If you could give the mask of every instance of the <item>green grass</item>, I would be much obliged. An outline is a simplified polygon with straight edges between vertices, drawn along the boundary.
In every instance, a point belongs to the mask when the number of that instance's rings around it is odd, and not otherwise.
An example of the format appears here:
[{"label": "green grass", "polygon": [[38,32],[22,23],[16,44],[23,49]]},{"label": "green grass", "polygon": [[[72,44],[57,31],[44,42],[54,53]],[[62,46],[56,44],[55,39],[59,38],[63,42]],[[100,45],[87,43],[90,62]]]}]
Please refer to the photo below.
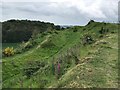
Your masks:
[{"label": "green grass", "polygon": [[[91,55],[88,55],[88,57],[90,56],[94,56],[90,59],[89,59],[81,64],[78,64],[77,66],[70,70],[64,75],[63,76],[58,82],[59,83],[55,83],[50,87],[65,87],[69,88],[67,87],[75,88],[73,87],[80,88],[88,88],[93,87],[102,88],[100,87],[105,88],[109,87],[113,88],[117,88],[118,86],[118,82],[117,84],[118,77],[117,73],[118,69],[117,62],[118,59],[117,58],[118,54],[117,49],[118,48],[117,45],[117,35],[110,35],[110,37],[113,37],[115,46],[116,46],[116,48],[113,46],[111,47],[112,49],[104,47],[100,47],[103,46],[100,44],[94,47],[91,47],[91,49],[88,49],[91,51]],[[104,40],[108,42],[110,42],[113,40],[106,38]],[[94,53],[94,50],[96,50],[98,51]],[[107,44],[107,46],[110,46],[110,44]]]},{"label": "green grass", "polygon": [[[77,28],[77,32],[73,32],[74,28],[75,27],[68,29],[61,31],[57,31],[57,35],[54,31],[50,34],[47,33],[47,34],[43,36],[40,33],[35,39],[38,43],[38,44],[26,51],[20,54],[17,54],[13,56],[9,57],[4,57],[3,60],[3,87],[8,88],[6,87],[13,88],[18,88],[22,87],[27,88],[33,87],[31,88],[48,87],[82,87],[80,88],[89,87],[117,87],[117,60],[118,52],[117,54],[118,47],[117,42],[118,44],[117,35],[117,25],[115,24],[108,24],[104,25],[103,23],[94,22],[84,27],[76,27]],[[43,62],[45,65],[45,67],[39,67],[39,69],[29,78],[28,79],[24,73],[24,68],[28,67],[30,62],[34,62],[36,61]],[[61,66],[62,66],[61,72],[62,72],[59,79],[57,79],[57,76],[52,74],[52,64],[53,62],[57,62],[58,60],[62,60]],[[95,42],[91,44],[85,45],[85,46],[81,44],[82,40],[82,39],[85,34],[88,34],[92,36]],[[104,34],[102,38],[100,38],[99,30],[101,30],[101,27],[105,27],[109,29],[110,30],[108,33]],[[75,58],[72,53],[71,55],[71,50],[74,50],[77,56],[80,61],[76,66],[75,62]],[[17,48],[18,44],[5,44],[7,45],[2,44],[7,47],[7,46]],[[78,45],[77,49],[76,50],[75,45]],[[35,65],[33,64],[30,65],[34,65],[30,67],[32,67]],[[111,33],[111,32],[115,32],[116,33]],[[86,28],[86,30],[83,29]]]},{"label": "green grass", "polygon": [[19,44],[20,43],[2,43],[2,49],[4,49],[8,47],[10,47],[17,48]]}]

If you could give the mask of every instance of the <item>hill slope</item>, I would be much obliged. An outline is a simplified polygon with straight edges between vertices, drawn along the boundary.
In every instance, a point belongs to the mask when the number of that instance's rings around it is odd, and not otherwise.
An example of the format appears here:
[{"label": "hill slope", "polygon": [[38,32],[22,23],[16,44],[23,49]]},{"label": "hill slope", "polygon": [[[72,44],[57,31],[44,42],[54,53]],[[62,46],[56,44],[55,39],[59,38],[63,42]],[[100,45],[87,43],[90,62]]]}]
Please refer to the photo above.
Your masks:
[{"label": "hill slope", "polygon": [[5,42],[10,43],[15,43],[29,40],[29,38],[31,38],[33,34],[40,33],[44,32],[50,29],[54,29],[57,27],[52,23],[38,21],[22,20],[10,20],[2,22],[2,28],[3,26],[2,31],[2,42],[7,43]]},{"label": "hill slope", "polygon": [[[118,33],[117,29],[118,25],[116,24],[103,23],[95,22],[91,22],[91,23],[83,27],[79,26],[73,27],[62,31],[58,31],[54,30],[50,32],[46,32],[42,34],[37,35],[34,39],[37,43],[36,45],[24,52],[20,54],[17,54],[11,57],[7,57],[3,58],[3,87],[18,88],[22,87],[29,88],[53,87],[82,87],[80,88],[87,87],[117,87],[117,80],[118,78],[117,73],[118,67],[117,69],[118,43]],[[60,64],[60,70],[58,75],[57,69],[58,61]]]}]

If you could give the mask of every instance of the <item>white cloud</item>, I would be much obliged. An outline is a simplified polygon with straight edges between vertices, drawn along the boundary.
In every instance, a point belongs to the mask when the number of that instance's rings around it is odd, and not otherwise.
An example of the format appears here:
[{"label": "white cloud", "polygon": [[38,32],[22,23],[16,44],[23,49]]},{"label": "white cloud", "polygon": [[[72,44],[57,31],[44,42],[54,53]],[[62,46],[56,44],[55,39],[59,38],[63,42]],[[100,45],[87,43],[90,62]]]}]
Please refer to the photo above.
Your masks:
[{"label": "white cloud", "polygon": [[[118,11],[118,5],[117,5],[119,0],[9,0],[9,3],[8,0],[4,0],[3,7],[3,20],[14,18],[23,19],[32,19],[48,21],[53,22],[57,24],[79,24],[83,25],[87,23],[89,21],[87,20],[93,19],[99,21],[107,21],[111,22],[116,21],[117,23]],[[15,3],[16,2],[18,3]]]}]

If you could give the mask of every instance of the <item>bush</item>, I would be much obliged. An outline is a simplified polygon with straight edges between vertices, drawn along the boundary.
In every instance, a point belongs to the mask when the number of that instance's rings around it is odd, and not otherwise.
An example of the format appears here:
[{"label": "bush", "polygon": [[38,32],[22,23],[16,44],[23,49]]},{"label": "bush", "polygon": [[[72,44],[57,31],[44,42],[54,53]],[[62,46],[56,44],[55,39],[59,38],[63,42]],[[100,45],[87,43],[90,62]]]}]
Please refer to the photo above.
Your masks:
[{"label": "bush", "polygon": [[99,38],[103,38],[104,36],[103,35],[99,35]]},{"label": "bush", "polygon": [[111,33],[115,33],[113,30]]},{"label": "bush", "polygon": [[6,57],[14,55],[14,51],[15,52],[12,46],[12,48],[6,47],[8,48],[5,48],[3,52],[4,56],[8,56]]},{"label": "bush", "polygon": [[73,29],[73,32],[77,32],[78,31],[76,27]]},{"label": "bush", "polygon": [[83,45],[90,44],[92,44],[94,41],[92,37],[93,36],[87,35],[85,35],[82,41],[83,41]]},{"label": "bush", "polygon": [[49,33],[44,32],[42,34],[41,32],[41,37],[43,37],[47,35]]},{"label": "bush", "polygon": [[110,31],[108,30],[110,29],[106,29],[102,27],[101,27],[101,30],[98,32],[101,34],[105,34]]},{"label": "bush", "polygon": [[30,45],[31,43],[33,47],[34,46],[38,43],[37,42],[35,39],[37,38],[30,38],[29,41]]},{"label": "bush", "polygon": [[84,27],[83,31],[87,30],[85,29]]}]

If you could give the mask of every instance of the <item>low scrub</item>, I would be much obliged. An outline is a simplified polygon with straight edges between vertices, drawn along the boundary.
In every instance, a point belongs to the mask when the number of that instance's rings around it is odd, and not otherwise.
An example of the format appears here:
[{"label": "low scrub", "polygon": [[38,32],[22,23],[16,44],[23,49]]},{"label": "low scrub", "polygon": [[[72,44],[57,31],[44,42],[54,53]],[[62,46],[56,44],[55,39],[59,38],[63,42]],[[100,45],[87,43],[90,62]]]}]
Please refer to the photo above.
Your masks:
[{"label": "low scrub", "polygon": [[85,35],[82,40],[83,44],[84,45],[88,44],[92,44],[94,41],[93,37],[90,35]]},{"label": "low scrub", "polygon": [[44,62],[36,61],[28,61],[24,69],[23,68],[24,74],[25,76],[26,74],[27,78],[29,78],[36,72],[41,68],[42,68],[46,65],[45,64]]},{"label": "low scrub", "polygon": [[73,32],[77,32],[79,30],[75,27],[73,30]]},{"label": "low scrub", "polygon": [[110,31],[108,30],[110,29],[106,29],[102,27],[101,27],[101,30],[98,32],[101,34],[105,34]]},{"label": "low scrub", "polygon": [[50,48],[56,45],[51,41],[53,40],[48,40],[42,44],[41,47],[44,48]]},{"label": "low scrub", "polygon": [[38,44],[37,43],[37,42],[31,38],[28,42],[22,42],[18,48],[17,48],[15,53],[18,54],[19,54],[28,50]]}]

